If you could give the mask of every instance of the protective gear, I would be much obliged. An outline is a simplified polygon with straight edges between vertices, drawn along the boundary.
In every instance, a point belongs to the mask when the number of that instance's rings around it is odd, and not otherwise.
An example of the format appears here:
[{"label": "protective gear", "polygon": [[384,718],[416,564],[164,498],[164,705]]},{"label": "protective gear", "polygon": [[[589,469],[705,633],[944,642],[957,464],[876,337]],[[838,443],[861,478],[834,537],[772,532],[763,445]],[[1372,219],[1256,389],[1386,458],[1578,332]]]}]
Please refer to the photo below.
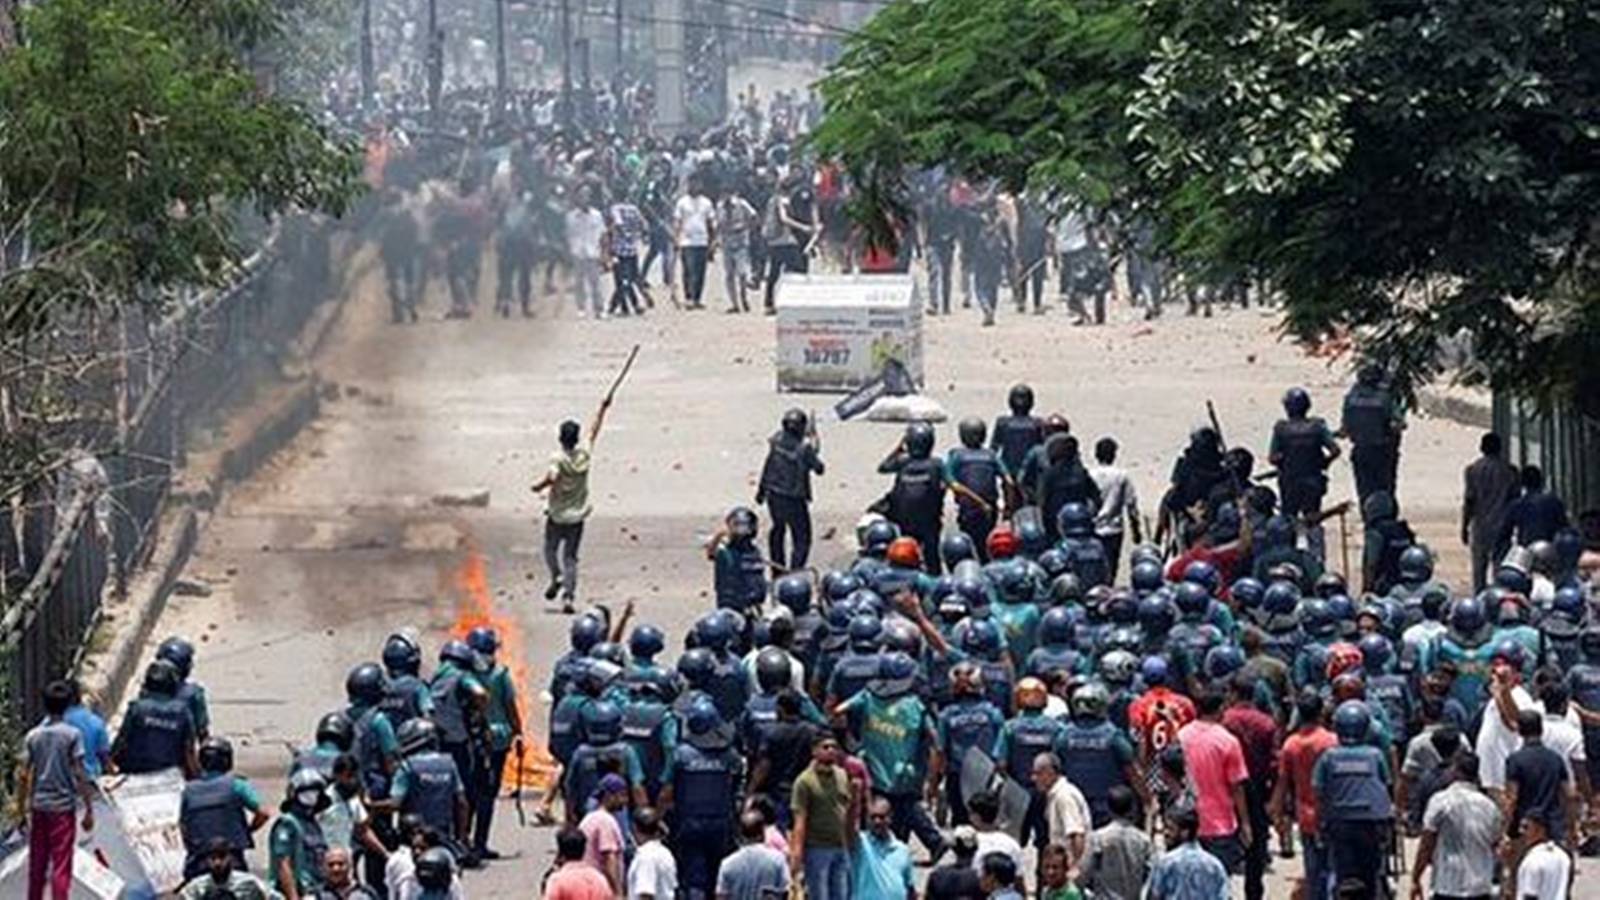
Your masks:
[{"label": "protective gear", "polygon": [[1017,538],[1019,553],[1025,556],[1036,556],[1050,547],[1050,538],[1042,523],[1036,518],[1030,517],[1024,518],[1019,516],[1019,521],[1014,523],[1013,528]]},{"label": "protective gear", "polygon": [[448,891],[452,883],[454,875],[454,861],[449,851],[441,847],[434,847],[426,850],[417,856],[415,866],[418,885],[429,891]]},{"label": "protective gear", "polygon": [[575,619],[569,629],[569,645],[574,652],[586,656],[592,647],[605,639],[606,628],[599,618],[591,614],[584,614]]},{"label": "protective gear", "polygon": [[143,690],[148,694],[164,697],[175,697],[181,683],[179,668],[169,661],[164,659],[156,659],[146,668],[142,683]]},{"label": "protective gear", "polygon": [[1557,589],[1551,601],[1550,614],[1562,617],[1573,623],[1581,623],[1585,618],[1587,611],[1587,602],[1582,590],[1578,587],[1569,585]]},{"label": "protective gear", "polygon": [[1141,595],[1151,593],[1160,589],[1164,584],[1164,575],[1161,565],[1157,562],[1142,560],[1132,567],[1130,578],[1130,583],[1133,590]]},{"label": "protective gear", "polygon": [[439,653],[439,660],[444,663],[450,663],[467,672],[476,671],[480,666],[480,657],[466,642],[459,640],[450,640],[441,646]]},{"label": "protective gear", "polygon": [[174,636],[166,639],[159,645],[155,654],[155,659],[164,660],[172,664],[177,671],[180,682],[188,679],[192,673],[195,657],[195,648],[188,640]]},{"label": "protective gear", "polygon": [[1030,386],[1026,384],[1020,383],[1013,386],[1008,393],[1008,407],[1014,416],[1022,417],[1030,415],[1035,402],[1034,392]]},{"label": "protective gear", "polygon": [[608,663],[619,668],[625,668],[627,664],[627,656],[623,647],[617,643],[606,641],[595,645],[590,651],[590,658]]},{"label": "protective gear", "polygon": [[1402,582],[1409,585],[1418,585],[1433,578],[1434,564],[1432,555],[1424,545],[1414,544],[1401,551],[1398,562],[1399,575]]},{"label": "protective gear", "polygon": [[1063,505],[1058,513],[1057,520],[1059,532],[1064,536],[1077,537],[1093,535],[1094,513],[1085,503],[1070,502]]},{"label": "protective gear", "polygon": [[247,826],[247,811],[236,786],[237,778],[222,769],[207,769],[212,775],[187,782],[181,791],[179,823],[186,853],[185,871],[203,872],[208,845],[217,840],[225,840],[235,853],[241,853],[255,846]]},{"label": "protective gear", "polygon": [[880,646],[883,632],[882,621],[875,614],[863,613],[852,617],[849,628],[850,646],[860,652],[873,652]]},{"label": "protective gear", "polygon": [[1074,617],[1066,608],[1057,606],[1045,611],[1040,620],[1039,627],[1039,635],[1040,643],[1045,646],[1069,645],[1072,641],[1075,625]]},{"label": "protective gear", "polygon": [[972,449],[977,449],[982,447],[987,436],[987,428],[985,423],[982,419],[975,417],[968,417],[961,420],[958,426],[959,439],[964,447]]},{"label": "protective gear", "polygon": [[466,642],[471,649],[485,658],[492,657],[498,651],[500,644],[499,637],[494,628],[487,626],[478,626],[471,629],[467,635]]},{"label": "protective gear", "polygon": [[921,546],[914,538],[906,537],[900,537],[891,543],[886,554],[887,561],[892,565],[910,569],[920,568],[922,564]]},{"label": "protective gear", "polygon": [[1349,596],[1347,580],[1337,572],[1326,572],[1317,579],[1314,586],[1313,594],[1321,599],[1328,600],[1336,596]]},{"label": "protective gear", "polygon": [[1070,561],[1063,550],[1058,547],[1050,547],[1038,555],[1037,564],[1043,571],[1047,582],[1070,572]]},{"label": "protective gear", "polygon": [[760,651],[756,658],[755,665],[758,686],[763,693],[774,693],[787,689],[791,684],[793,678],[792,665],[789,655],[778,647],[770,647]]},{"label": "protective gear", "polygon": [[941,555],[946,566],[951,568],[963,561],[976,558],[976,550],[972,538],[962,532],[952,532],[944,535],[940,540]]},{"label": "protective gear", "polygon": [[1292,615],[1300,605],[1301,595],[1299,588],[1295,583],[1287,581],[1275,581],[1268,586],[1263,596],[1262,604],[1265,611],[1271,616],[1285,616]]},{"label": "protective gear", "polygon": [[1081,580],[1073,572],[1067,572],[1054,577],[1050,585],[1050,603],[1054,606],[1063,606],[1083,603],[1084,597],[1084,591]]},{"label": "protective gear", "polygon": [[863,554],[870,556],[882,557],[887,551],[891,543],[901,535],[898,526],[894,523],[885,519],[874,522],[866,528],[863,543]]},{"label": "protective gear", "polygon": [[1139,672],[1140,661],[1134,653],[1122,650],[1114,650],[1107,653],[1100,659],[1098,669],[1100,676],[1106,683],[1121,688],[1132,684]]},{"label": "protective gear", "polygon": [[636,661],[643,662],[650,662],[665,649],[665,636],[661,629],[656,626],[648,624],[641,624],[633,629],[629,639],[629,652]]},{"label": "protective gear", "polygon": [[1139,601],[1137,615],[1138,622],[1144,633],[1156,639],[1170,631],[1177,621],[1177,610],[1167,598],[1158,592],[1145,597]]},{"label": "protective gear", "polygon": [[1074,717],[1085,719],[1104,719],[1108,712],[1110,698],[1104,687],[1098,684],[1091,682],[1077,688],[1071,695],[1070,704],[1071,712]]},{"label": "protective gear", "polygon": [[1387,674],[1394,657],[1393,645],[1382,634],[1370,633],[1362,637],[1358,645],[1362,659],[1362,669],[1373,675]]},{"label": "protective gear", "polygon": [[1311,407],[1311,399],[1306,391],[1299,387],[1293,387],[1286,392],[1283,398],[1283,407],[1287,415],[1293,419],[1301,418],[1307,415]]},{"label": "protective gear", "polygon": [[1169,668],[1166,660],[1160,656],[1147,656],[1140,664],[1140,677],[1146,686],[1153,687],[1167,684],[1169,679]]},{"label": "protective gear", "polygon": [[1514,669],[1521,671],[1526,663],[1526,651],[1522,644],[1515,640],[1507,639],[1499,642],[1495,647],[1490,662],[1503,662]]},{"label": "protective gear", "polygon": [[886,698],[902,696],[912,690],[918,677],[918,665],[909,655],[899,652],[893,652],[881,656],[878,677],[868,688],[877,695]]},{"label": "protective gear", "polygon": [[1230,644],[1223,644],[1210,649],[1205,656],[1202,669],[1206,680],[1213,684],[1223,684],[1246,665],[1243,653],[1237,646]]},{"label": "protective gear", "polygon": [[324,715],[318,722],[315,732],[316,743],[329,745],[346,752],[350,752],[354,739],[354,727],[349,717],[341,712],[334,712]]},{"label": "protective gear", "polygon": [[746,541],[753,540],[758,532],[759,522],[757,514],[746,506],[733,508],[727,515],[725,521],[728,538],[732,541]]},{"label": "protective gear", "polygon": [[1215,596],[1221,587],[1221,577],[1215,565],[1203,560],[1196,560],[1186,566],[1183,573],[1183,582],[1199,585],[1204,588],[1209,596]]},{"label": "protective gear", "polygon": [[1343,642],[1331,644],[1327,649],[1325,659],[1325,680],[1331,683],[1350,672],[1360,674],[1364,661],[1364,654],[1357,646]]},{"label": "protective gear", "polygon": [[386,640],[382,652],[382,662],[390,678],[395,678],[401,675],[417,676],[420,672],[422,660],[422,649],[414,639],[403,633],[393,633]]},{"label": "protective gear", "polygon": [[1369,710],[1364,702],[1353,700],[1348,700],[1338,705],[1333,717],[1333,729],[1341,744],[1347,745],[1363,743],[1368,736],[1371,722]]},{"label": "protective gear", "polygon": [[804,437],[808,424],[808,418],[805,412],[796,408],[791,408],[784,413],[781,420],[781,426],[783,431],[794,437]]},{"label": "protective gear", "polygon": [[[327,795],[328,782],[322,774],[313,769],[303,769],[290,776],[286,786],[286,799],[299,805],[304,811],[315,814],[326,808],[330,801]],[[304,803],[303,799],[313,799],[312,803]]]},{"label": "protective gear", "polygon": [[1475,642],[1488,625],[1487,613],[1482,599],[1475,597],[1463,597],[1455,603],[1450,612],[1448,625],[1452,635],[1469,643]]},{"label": "protective gear", "polygon": [[1317,637],[1331,637],[1338,631],[1339,621],[1328,602],[1317,598],[1302,602],[1300,609],[1301,624],[1307,633]]},{"label": "protective gear", "polygon": [[1176,586],[1175,593],[1175,602],[1181,616],[1187,620],[1194,620],[1204,616],[1210,607],[1212,598],[1208,591],[1202,586],[1193,582],[1184,581]]},{"label": "protective gear", "polygon": [[384,698],[386,691],[386,677],[384,672],[376,663],[363,663],[352,669],[347,677],[346,692],[349,703],[354,706],[369,707],[377,706]]},{"label": "protective gear", "polygon": [[904,448],[907,455],[914,460],[928,459],[932,453],[935,441],[935,433],[932,426],[924,422],[912,422],[906,429],[904,439]]},{"label": "protective gear", "polygon": [[1230,589],[1230,595],[1234,601],[1245,614],[1249,615],[1262,608],[1265,594],[1267,588],[1259,581],[1250,577],[1243,577],[1234,582]]},{"label": "protective gear", "polygon": [[439,733],[435,725],[427,719],[417,719],[406,723],[398,730],[396,737],[402,757],[410,757],[422,752],[437,750],[439,745]]},{"label": "protective gear", "polygon": [[716,658],[710,650],[703,647],[699,647],[687,651],[680,656],[677,665],[677,670],[689,687],[696,690],[705,691],[714,676],[716,668]]},{"label": "protective gear", "polygon": [[903,618],[895,618],[885,622],[883,629],[883,644],[886,651],[904,653],[914,659],[921,659],[923,647],[921,634],[916,627]]},{"label": "protective gear", "polygon": [[721,616],[714,614],[709,614],[696,621],[694,628],[694,633],[698,646],[705,648],[718,655],[726,652],[733,636],[727,620]]},{"label": "protective gear", "polygon": [[590,705],[584,710],[582,721],[585,743],[594,744],[613,744],[620,738],[623,714],[616,703],[602,699]]},{"label": "protective gear", "polygon": [[1019,547],[1019,541],[1013,530],[1007,526],[998,526],[986,537],[986,549],[990,558],[997,560],[1009,559],[1017,554]]},{"label": "protective gear", "polygon": [[1025,677],[1016,684],[1014,691],[1014,705],[1019,710],[1041,710],[1047,705],[1049,693],[1044,681],[1031,677]]},{"label": "protective gear", "polygon": [[859,578],[850,572],[836,570],[827,572],[823,577],[821,582],[822,594],[830,603],[835,603],[843,599],[861,588],[862,584]]},{"label": "protective gear", "polygon": [[980,659],[990,660],[998,658],[1003,642],[1003,638],[998,627],[991,621],[981,619],[969,622],[961,637],[961,647],[963,651]]},{"label": "protective gear", "polygon": [[1495,571],[1493,582],[1495,586],[1525,597],[1532,592],[1532,580],[1529,574],[1522,569],[1508,565],[1503,565]]}]

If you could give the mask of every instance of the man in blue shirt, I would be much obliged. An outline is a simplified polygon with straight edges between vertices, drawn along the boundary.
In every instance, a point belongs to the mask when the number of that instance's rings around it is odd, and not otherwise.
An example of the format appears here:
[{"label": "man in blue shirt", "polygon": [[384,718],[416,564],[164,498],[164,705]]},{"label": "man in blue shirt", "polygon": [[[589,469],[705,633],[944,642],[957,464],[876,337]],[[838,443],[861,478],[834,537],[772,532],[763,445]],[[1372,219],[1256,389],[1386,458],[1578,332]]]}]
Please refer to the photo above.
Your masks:
[{"label": "man in blue shirt", "polygon": [[85,759],[85,767],[92,781],[109,770],[110,762],[110,737],[104,719],[83,703],[81,685],[75,680],[67,680],[72,692],[71,704],[63,717],[64,721],[79,731],[82,737]]},{"label": "man in blue shirt", "polygon": [[895,837],[891,830],[893,816],[892,807],[887,797],[875,796],[868,807],[868,830],[858,837],[852,868],[853,878],[851,900],[917,900],[911,855],[907,845]]},{"label": "man in blue shirt", "polygon": [[1229,876],[1223,864],[1199,845],[1199,814],[1191,805],[1177,808],[1168,818],[1170,849],[1160,856],[1153,865],[1146,888],[1146,900],[1226,900],[1229,896]]}]

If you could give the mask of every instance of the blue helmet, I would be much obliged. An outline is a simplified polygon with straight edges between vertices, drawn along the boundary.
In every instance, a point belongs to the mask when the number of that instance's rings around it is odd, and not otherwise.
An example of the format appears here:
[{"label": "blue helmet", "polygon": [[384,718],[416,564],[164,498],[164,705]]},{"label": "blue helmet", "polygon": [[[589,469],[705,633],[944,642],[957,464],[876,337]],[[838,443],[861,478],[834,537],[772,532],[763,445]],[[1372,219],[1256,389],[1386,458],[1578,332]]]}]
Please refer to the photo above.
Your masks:
[{"label": "blue helmet", "polygon": [[1519,567],[1510,565],[1502,565],[1496,569],[1493,579],[1494,585],[1525,596],[1532,592],[1532,579],[1528,572]]},{"label": "blue helmet", "polygon": [[1210,594],[1205,587],[1194,582],[1186,581],[1177,585],[1175,589],[1175,602],[1181,614],[1185,617],[1191,618],[1204,615],[1209,608],[1212,599]]},{"label": "blue helmet", "polygon": [[1085,595],[1081,580],[1073,572],[1066,572],[1052,578],[1049,588],[1049,601],[1052,605],[1059,606],[1082,603]]},{"label": "blue helmet", "polygon": [[479,662],[479,655],[464,641],[454,639],[444,643],[441,647],[439,653],[439,661],[448,662],[470,671],[477,669]]},{"label": "blue helmet", "polygon": [[1349,593],[1347,580],[1338,572],[1326,572],[1316,579],[1313,591],[1315,596],[1326,600],[1338,595],[1344,595]]},{"label": "blue helmet", "polygon": [[985,619],[976,619],[969,622],[962,635],[961,642],[963,651],[982,659],[991,659],[997,656],[1002,649],[1003,639],[998,626],[992,621]]},{"label": "blue helmet", "polygon": [[1405,548],[1400,554],[1398,561],[1398,573],[1401,581],[1408,584],[1418,584],[1432,578],[1434,570],[1434,559],[1426,546],[1414,544]]},{"label": "blue helmet", "polygon": [[1094,517],[1093,513],[1086,504],[1075,502],[1070,502],[1063,505],[1057,515],[1057,523],[1060,534],[1067,537],[1083,537],[1092,535],[1093,531]]},{"label": "blue helmet", "polygon": [[1236,580],[1231,587],[1230,594],[1241,610],[1249,612],[1262,607],[1266,588],[1260,581],[1248,576]]},{"label": "blue helmet", "polygon": [[706,648],[695,648],[686,651],[680,656],[677,665],[677,670],[689,687],[703,691],[716,674],[716,657]]},{"label": "blue helmet", "polygon": [[900,536],[898,527],[886,520],[877,520],[868,526],[865,533],[863,543],[863,551],[866,555],[880,557],[886,553],[890,544]]},{"label": "blue helmet", "polygon": [[1483,601],[1480,597],[1470,596],[1457,600],[1450,611],[1448,625],[1451,633],[1457,638],[1470,639],[1478,635],[1488,624],[1488,615]]},{"label": "blue helmet", "polygon": [[466,638],[467,645],[476,652],[485,656],[493,656],[499,648],[500,642],[498,635],[494,628],[480,625],[471,629]]},{"label": "blue helmet", "polygon": [[850,603],[842,601],[831,604],[828,608],[826,614],[826,622],[830,632],[836,634],[847,634],[850,623],[854,616],[854,608]]},{"label": "blue helmet", "polygon": [[643,662],[651,661],[665,649],[665,635],[661,628],[651,624],[642,624],[635,627],[630,634],[629,643],[629,651],[635,660]]},{"label": "blue helmet", "polygon": [[851,572],[836,570],[827,572],[823,577],[821,583],[823,595],[831,602],[839,602],[863,586],[860,579]]},{"label": "blue helmet", "polygon": [[1207,593],[1214,596],[1221,587],[1221,576],[1215,565],[1208,561],[1202,560],[1195,560],[1187,565],[1183,573],[1183,582],[1197,584],[1205,588]]},{"label": "blue helmet", "polygon": [[1341,594],[1328,598],[1324,601],[1335,619],[1341,623],[1350,623],[1355,621],[1357,610],[1353,599],[1347,595]]},{"label": "blue helmet", "polygon": [[1045,611],[1039,623],[1039,635],[1040,643],[1046,646],[1057,646],[1071,643],[1075,629],[1073,617],[1065,607],[1053,607]]},{"label": "blue helmet", "polygon": [[1070,561],[1065,552],[1057,547],[1052,547],[1040,553],[1036,562],[1045,573],[1046,578],[1051,581],[1060,576],[1067,573],[1070,568]]},{"label": "blue helmet", "polygon": [[1286,391],[1282,402],[1286,413],[1292,418],[1299,418],[1305,416],[1311,408],[1311,399],[1308,393],[1302,387],[1292,387]]},{"label": "blue helmet", "polygon": [[1115,626],[1106,631],[1102,640],[1102,652],[1108,652],[1116,650],[1122,650],[1136,653],[1142,649],[1144,642],[1141,632],[1138,628],[1131,626]]},{"label": "blue helmet", "polygon": [[849,627],[849,639],[851,646],[859,651],[869,651],[876,650],[882,642],[883,624],[877,615],[870,613],[859,613],[852,618]]},{"label": "blue helmet", "polygon": [[1159,562],[1146,560],[1136,563],[1132,568],[1130,578],[1131,588],[1141,594],[1146,594],[1160,589],[1164,583],[1164,573]]},{"label": "blue helmet", "polygon": [[921,657],[923,649],[922,635],[918,628],[904,618],[896,617],[884,623],[882,631],[882,639],[884,647],[888,651],[906,654],[915,659]]},{"label": "blue helmet", "polygon": [[1557,589],[1551,602],[1550,610],[1552,614],[1561,616],[1574,623],[1583,622],[1587,612],[1587,602],[1581,589],[1569,585]]},{"label": "blue helmet", "polygon": [[990,599],[987,586],[981,578],[958,577],[954,585],[954,594],[967,602],[973,610],[988,606]]},{"label": "blue helmet", "polygon": [[1358,644],[1362,657],[1362,667],[1369,674],[1386,674],[1393,660],[1393,646],[1387,638],[1378,633],[1368,633],[1362,637]]},{"label": "blue helmet", "polygon": [[607,641],[596,645],[591,649],[589,654],[590,658],[606,662],[618,667],[625,667],[627,663],[627,655],[625,649],[618,643]]},{"label": "blue helmet", "polygon": [[1220,644],[1210,649],[1203,660],[1203,671],[1208,682],[1218,683],[1230,678],[1245,666],[1246,662],[1243,652],[1236,644]]},{"label": "blue helmet", "polygon": [[904,652],[895,651],[884,655],[879,664],[878,677],[884,681],[897,682],[908,682],[914,679],[918,672],[918,667],[913,657]]},{"label": "blue helmet", "polygon": [[945,534],[940,540],[940,553],[945,565],[951,567],[964,560],[976,558],[976,549],[970,537],[962,532],[956,531]]},{"label": "blue helmet", "polygon": [[1520,670],[1524,668],[1526,661],[1526,650],[1521,642],[1511,639],[1505,639],[1496,644],[1491,657],[1491,661],[1502,661],[1516,669]]},{"label": "blue helmet", "polygon": [[586,706],[581,717],[586,742],[593,744],[612,744],[620,738],[623,718],[622,709],[615,703],[603,699]]},{"label": "blue helmet", "polygon": [[1295,537],[1294,523],[1292,519],[1279,513],[1268,518],[1262,530],[1261,541],[1264,548],[1277,548],[1293,546]]},{"label": "blue helmet", "polygon": [[421,646],[408,634],[398,632],[387,637],[382,653],[382,659],[384,667],[390,676],[410,675],[415,676],[419,674],[423,656]]},{"label": "blue helmet", "polygon": [[586,655],[593,646],[605,639],[606,631],[605,626],[597,616],[590,614],[584,614],[575,619],[569,628],[569,641],[571,649],[578,654]]},{"label": "blue helmet", "polygon": [[1028,576],[1028,569],[1024,560],[1020,558],[1015,558],[999,565],[995,574],[996,587],[1002,600],[1014,604],[1031,602],[1032,585]]},{"label": "blue helmet", "polygon": [[1148,686],[1154,686],[1167,685],[1169,678],[1169,667],[1165,658],[1157,655],[1146,656],[1140,665],[1140,678]]},{"label": "blue helmet", "polygon": [[1364,702],[1352,699],[1340,703],[1333,716],[1333,729],[1341,744],[1352,745],[1363,743],[1369,734],[1371,719],[1369,710]]},{"label": "blue helmet", "polygon": [[731,642],[733,635],[727,619],[715,612],[699,618],[694,627],[694,634],[698,645],[719,654],[725,651]]},{"label": "blue helmet", "polygon": [[706,735],[720,729],[723,724],[722,717],[714,702],[708,697],[700,697],[691,702],[685,716],[685,724],[690,734],[696,736]]},{"label": "blue helmet", "polygon": [[196,655],[194,645],[189,641],[181,637],[174,636],[163,640],[156,650],[155,658],[171,663],[177,670],[180,680],[186,680],[191,676]]},{"label": "blue helmet", "polygon": [[1167,632],[1175,625],[1177,618],[1176,609],[1168,599],[1160,593],[1153,593],[1141,599],[1138,604],[1137,615],[1138,622],[1147,636],[1158,636]]},{"label": "blue helmet", "polygon": [[795,615],[802,615],[810,610],[812,599],[812,587],[809,578],[803,574],[791,573],[779,578],[774,585],[773,592],[776,601]]},{"label": "blue helmet", "polygon": [[887,605],[880,594],[869,588],[862,588],[853,592],[847,599],[854,611],[858,614],[864,613],[881,616],[887,610]]},{"label": "blue helmet", "polygon": [[1338,631],[1339,620],[1329,603],[1319,598],[1312,598],[1303,602],[1300,607],[1302,624],[1307,633],[1320,637],[1332,636]]},{"label": "blue helmet", "polygon": [[1275,581],[1266,587],[1262,597],[1262,606],[1269,615],[1280,616],[1293,614],[1299,606],[1302,596],[1298,585],[1290,581]]}]

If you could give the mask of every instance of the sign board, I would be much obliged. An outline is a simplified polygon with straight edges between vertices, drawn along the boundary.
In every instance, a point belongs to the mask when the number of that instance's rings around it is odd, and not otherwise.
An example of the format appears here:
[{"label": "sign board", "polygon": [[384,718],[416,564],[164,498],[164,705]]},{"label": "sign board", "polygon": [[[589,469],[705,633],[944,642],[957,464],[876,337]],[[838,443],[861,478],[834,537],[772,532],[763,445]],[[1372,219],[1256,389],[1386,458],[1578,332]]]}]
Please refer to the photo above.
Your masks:
[{"label": "sign board", "polygon": [[150,774],[105,776],[100,779],[101,792],[96,802],[96,828],[84,841],[85,848],[101,859],[129,886],[127,896],[157,896],[175,891],[182,885],[185,854],[179,822],[184,781],[180,770],[173,769]]},{"label": "sign board", "polygon": [[[80,846],[74,848],[71,885],[68,900],[122,900],[126,896],[124,882],[91,853]],[[0,897],[27,897],[27,884],[29,853],[26,844],[0,862]]]},{"label": "sign board", "polygon": [[779,391],[850,392],[862,387],[880,375],[887,359],[897,360],[917,385],[923,383],[922,302],[916,280],[904,274],[802,275],[785,273],[776,290],[777,387]]}]

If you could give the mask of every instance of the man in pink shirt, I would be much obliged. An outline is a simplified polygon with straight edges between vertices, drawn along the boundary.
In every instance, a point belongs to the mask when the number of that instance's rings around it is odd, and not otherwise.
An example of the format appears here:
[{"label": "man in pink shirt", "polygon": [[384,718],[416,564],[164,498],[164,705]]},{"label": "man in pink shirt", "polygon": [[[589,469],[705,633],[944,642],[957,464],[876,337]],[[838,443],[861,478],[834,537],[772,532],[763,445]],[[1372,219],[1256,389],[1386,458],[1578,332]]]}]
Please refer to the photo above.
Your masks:
[{"label": "man in pink shirt", "polygon": [[1305,900],[1323,900],[1326,893],[1327,849],[1320,836],[1316,793],[1312,777],[1316,762],[1321,754],[1338,743],[1337,737],[1324,725],[1324,703],[1314,689],[1306,689],[1297,700],[1299,728],[1285,740],[1279,756],[1279,773],[1270,806],[1281,840],[1291,835],[1291,826],[1298,826],[1303,845]]},{"label": "man in pink shirt", "polygon": [[582,831],[568,828],[557,835],[558,868],[549,875],[544,886],[544,900],[614,900],[615,895],[607,878],[584,860],[588,843]]},{"label": "man in pink shirt", "polygon": [[580,821],[578,829],[585,839],[586,847],[583,859],[584,863],[603,875],[608,882],[614,895],[619,898],[625,896],[624,865],[624,838],[616,813],[627,806],[629,795],[628,783],[620,776],[611,772],[601,779],[597,793],[599,804]]},{"label": "man in pink shirt", "polygon": [[1222,688],[1212,687],[1202,692],[1197,705],[1199,718],[1180,729],[1178,736],[1188,776],[1194,788],[1199,819],[1199,836],[1202,847],[1220,860],[1231,874],[1239,871],[1244,848],[1252,841],[1244,788],[1249,776],[1241,745],[1236,737],[1220,723],[1227,698]]}]

